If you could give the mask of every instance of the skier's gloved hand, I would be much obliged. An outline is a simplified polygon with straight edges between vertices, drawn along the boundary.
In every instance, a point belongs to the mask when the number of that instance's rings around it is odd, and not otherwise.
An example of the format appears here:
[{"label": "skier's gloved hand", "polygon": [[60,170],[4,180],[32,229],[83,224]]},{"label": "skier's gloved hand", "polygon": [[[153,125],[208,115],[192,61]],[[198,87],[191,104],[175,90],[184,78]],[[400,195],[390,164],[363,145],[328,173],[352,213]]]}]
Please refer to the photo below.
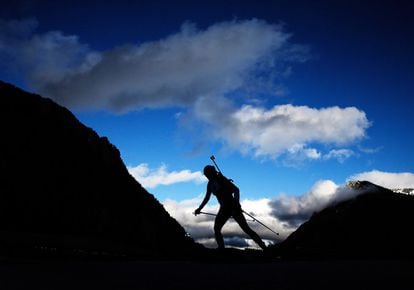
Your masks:
[{"label": "skier's gloved hand", "polygon": [[197,215],[201,213],[201,210],[202,209],[198,208],[194,211],[194,215]]}]

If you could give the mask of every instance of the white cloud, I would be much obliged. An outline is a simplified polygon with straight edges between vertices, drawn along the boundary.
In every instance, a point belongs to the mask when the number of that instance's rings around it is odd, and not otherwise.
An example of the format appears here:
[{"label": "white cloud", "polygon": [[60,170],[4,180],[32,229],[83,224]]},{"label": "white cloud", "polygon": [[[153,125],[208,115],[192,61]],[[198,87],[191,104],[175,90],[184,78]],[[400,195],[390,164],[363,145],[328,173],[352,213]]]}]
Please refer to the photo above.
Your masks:
[{"label": "white cloud", "polygon": [[129,166],[128,169],[129,173],[145,188],[154,188],[160,185],[169,185],[177,183],[190,182],[203,183],[207,180],[204,176],[200,171],[192,172],[190,170],[172,171],[171,172],[167,171],[166,165],[162,165],[156,169],[150,169],[148,164],[144,163],[136,166]]},{"label": "white cloud", "polygon": [[296,167],[302,165],[303,161],[313,160],[317,160],[321,158],[322,154],[321,152],[314,148],[307,148],[305,144],[294,144],[291,148],[287,148],[285,153],[286,157],[283,161],[283,165],[290,167]]},{"label": "white cloud", "polygon": [[[196,216],[193,214],[195,210],[201,202],[201,198],[192,199],[180,201],[176,201],[171,199],[167,199],[162,202],[165,208],[185,229],[195,240],[214,237],[213,229],[214,217],[207,215],[200,215]],[[216,213],[218,210],[218,205],[206,205],[203,210],[205,212],[212,213]]]},{"label": "white cloud", "polygon": [[396,173],[390,172],[386,172],[375,170],[371,170],[373,171],[359,173],[354,175],[349,178],[351,180],[369,181],[371,182],[389,189],[406,188],[414,188],[414,174],[409,172]]},{"label": "white cloud", "polygon": [[[313,213],[318,212],[330,205],[344,200],[352,198],[364,192],[364,189],[359,190],[351,189],[344,185],[339,185],[330,180],[320,180],[315,183],[310,190],[302,195],[296,196],[287,195],[283,193],[272,199],[263,198],[261,199],[246,199],[241,202],[242,208],[275,231],[280,232],[280,239],[284,239],[300,225],[311,217]],[[201,202],[202,198],[201,196],[194,199],[181,201],[180,202],[168,199],[163,202],[166,209],[186,230],[195,240],[209,247],[215,247],[216,245],[213,232],[214,216],[204,215],[193,216],[193,212]],[[414,187],[414,173],[391,173],[376,171],[371,172],[358,174],[351,177],[352,179],[372,176],[381,178],[366,178],[372,182],[381,185],[378,181],[386,179],[399,187]],[[234,221],[230,219],[223,229],[223,235],[227,238],[226,242],[234,246],[245,244],[256,247],[253,241],[248,238]],[[270,241],[278,241],[276,236],[266,228],[257,223],[249,222],[249,224],[261,237]],[[216,213],[218,210],[218,204],[211,202],[202,210],[211,213]]]},{"label": "white cloud", "polygon": [[334,149],[330,151],[325,155],[324,154],[323,159],[327,160],[331,159],[335,159],[342,163],[347,159],[354,155],[355,154],[352,150],[348,149]]},{"label": "white cloud", "polygon": [[353,189],[345,185],[339,185],[330,180],[320,180],[314,184],[312,188],[305,194],[298,196],[288,196],[281,194],[270,202],[270,204],[273,210],[272,214],[282,222],[285,222],[287,227],[296,229],[300,225],[311,217],[313,213],[319,212],[325,208],[339,202],[350,199],[371,189],[369,188]]},{"label": "white cloud", "polygon": [[[320,180],[314,184],[308,192],[299,196],[288,196],[284,194],[280,194],[273,199],[264,198],[260,199],[245,199],[241,201],[242,208],[257,219],[281,235],[277,236],[266,228],[256,222],[249,221],[249,225],[264,239],[268,241],[278,242],[284,239],[300,225],[311,217],[312,214],[321,210],[333,203],[354,197],[362,192],[339,185],[330,180]],[[214,216],[206,215],[193,216],[193,212],[198,207],[201,202],[201,197],[189,200],[177,201],[169,199],[165,200],[163,204],[166,209],[186,230],[196,241],[210,247],[215,247],[213,227],[214,225]],[[235,246],[243,242],[251,246],[256,247],[257,245],[246,236],[235,221],[230,219],[223,228],[223,236],[229,238],[227,242]],[[214,203],[208,204],[202,211],[215,214],[218,210],[218,205]],[[247,220],[251,218],[246,215]]]},{"label": "white cloud", "polygon": [[[337,202],[354,197],[359,194],[363,193],[365,189],[357,190],[349,188],[345,185],[338,185],[330,180],[322,180],[317,182],[308,192],[300,196],[289,196],[282,194],[272,200],[270,204],[273,210],[273,215],[278,219],[287,223],[288,227],[294,227],[298,226],[309,218],[313,213],[321,210],[331,204]],[[373,171],[356,174],[347,179],[347,181],[353,180],[368,181],[381,186],[392,189],[397,188],[414,188],[414,174],[409,172],[401,173],[382,172],[374,169]]]},{"label": "white cloud", "polygon": [[[350,189],[345,186],[336,185],[332,180],[320,180],[314,184],[312,188],[306,193],[300,196],[288,196],[284,194],[280,194],[273,199],[261,198],[263,199],[245,199],[241,201],[242,208],[257,219],[281,235],[277,236],[266,228],[256,222],[249,221],[249,225],[267,242],[278,242],[284,239],[291,233],[301,224],[310,218],[313,213],[321,210],[330,204],[351,198],[361,193],[361,191]],[[216,247],[213,230],[214,222],[214,216],[206,215],[202,215],[194,216],[193,212],[200,205],[202,198],[198,197],[194,199],[179,201],[168,199],[163,202],[165,208],[185,229],[196,241],[210,247]],[[246,236],[235,221],[230,219],[223,228],[222,234],[226,239],[227,245],[238,246],[242,243],[254,247],[258,246]],[[215,203],[210,201],[202,211],[209,213],[217,213],[219,206]],[[246,219],[251,219],[246,214]]]},{"label": "white cloud", "polygon": [[76,35],[65,35],[59,31],[50,31],[43,34],[33,34],[39,23],[34,19],[28,19],[20,21],[11,21],[7,22],[0,19],[0,52],[3,58],[3,65],[16,72],[21,72],[35,88],[42,92],[44,87],[51,83],[55,83],[64,82],[67,77],[86,73],[88,71],[101,60],[101,54],[93,51],[85,44],[81,43]]},{"label": "white cloud", "polygon": [[321,180],[316,182],[309,192],[301,196],[288,196],[284,194],[281,194],[270,202],[273,210],[273,215],[282,221],[286,222],[289,227],[296,227],[305,221],[314,213],[324,208],[330,202],[335,199],[335,195],[337,194],[339,186],[330,180]]},{"label": "white cloud", "polygon": [[[211,100],[203,99],[196,107],[196,116],[211,125],[214,136],[225,141],[232,148],[237,149],[245,153],[252,151],[255,156],[269,156],[274,158],[284,153],[294,155],[300,153],[304,156],[311,159],[319,159],[322,154],[315,149],[305,147],[310,143],[329,143],[339,145],[352,143],[364,137],[366,129],[371,126],[364,112],[354,107],[341,108],[333,107],[318,109],[305,106],[278,105],[268,109],[246,105],[239,109],[232,109],[230,104],[223,103],[219,108],[210,106]],[[344,158],[351,152],[338,150],[330,153],[329,158],[334,156]]]},{"label": "white cloud", "polygon": [[[214,216],[200,214],[194,217],[193,211],[198,207],[201,202],[201,198],[194,198],[196,199],[184,200],[179,202],[169,199],[165,200],[163,204],[166,209],[185,229],[196,241],[208,247],[216,247],[213,228],[214,224]],[[271,215],[272,210],[269,204],[269,199],[260,199],[258,200],[242,200],[241,203],[243,209],[247,212],[254,215],[257,219],[276,231],[280,231],[280,238],[273,233],[256,222],[250,221],[248,222],[252,229],[256,231],[267,243],[285,238],[292,230],[284,228],[280,222]],[[239,247],[242,243],[250,247],[257,247],[257,245],[243,232],[235,221],[230,219],[223,228],[222,232],[227,246],[232,246]],[[218,204],[211,202],[204,207],[203,212],[216,214],[218,210]],[[250,219],[247,215],[246,219]]]},{"label": "white cloud", "polygon": [[[13,55],[13,59],[19,59],[19,64],[35,88],[41,93],[54,99],[60,103],[73,108],[106,109],[113,111],[122,112],[139,109],[145,107],[156,108],[170,106],[189,106],[200,96],[213,95],[220,95],[241,87],[246,80],[252,81],[254,77],[253,71],[261,70],[274,66],[275,62],[280,63],[288,61],[304,61],[304,53],[298,45],[289,45],[288,40],[290,35],[282,31],[281,26],[273,25],[261,20],[253,19],[242,21],[233,21],[217,23],[204,30],[199,30],[193,24],[187,23],[182,26],[180,31],[157,41],[125,45],[102,52],[90,49],[88,45],[80,42],[77,36],[68,36],[59,31],[53,31],[42,34],[35,34],[36,24],[15,21],[11,24],[4,21],[0,22],[1,29],[7,32],[14,41],[6,41],[5,37],[0,36],[2,47]],[[25,27],[20,29],[14,27]]]},{"label": "white cloud", "polygon": [[374,154],[380,152],[382,149],[383,151],[383,146],[381,146],[374,148],[370,148],[364,147],[359,145],[358,148],[358,150],[366,154]]}]

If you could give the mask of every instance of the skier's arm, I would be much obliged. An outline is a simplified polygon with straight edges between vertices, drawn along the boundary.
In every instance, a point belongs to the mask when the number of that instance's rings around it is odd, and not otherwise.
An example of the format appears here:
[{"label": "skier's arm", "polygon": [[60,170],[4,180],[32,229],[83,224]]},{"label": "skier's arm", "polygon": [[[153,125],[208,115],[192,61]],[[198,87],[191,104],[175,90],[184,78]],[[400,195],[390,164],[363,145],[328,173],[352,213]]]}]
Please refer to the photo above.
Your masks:
[{"label": "skier's arm", "polygon": [[210,198],[212,192],[209,189],[209,187],[207,187],[206,194],[202,202],[199,207],[195,210],[194,214],[196,215],[200,214],[200,213],[202,209],[208,202]]}]

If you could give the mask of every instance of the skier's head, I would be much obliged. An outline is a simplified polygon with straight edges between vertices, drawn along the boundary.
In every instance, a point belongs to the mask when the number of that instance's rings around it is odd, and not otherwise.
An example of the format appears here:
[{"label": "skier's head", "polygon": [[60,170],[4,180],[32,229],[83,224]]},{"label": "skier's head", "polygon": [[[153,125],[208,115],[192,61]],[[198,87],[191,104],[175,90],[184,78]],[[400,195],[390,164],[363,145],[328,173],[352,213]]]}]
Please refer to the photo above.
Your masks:
[{"label": "skier's head", "polygon": [[207,165],[205,166],[203,171],[205,176],[210,180],[216,177],[217,176],[217,172],[214,166],[211,165]]}]

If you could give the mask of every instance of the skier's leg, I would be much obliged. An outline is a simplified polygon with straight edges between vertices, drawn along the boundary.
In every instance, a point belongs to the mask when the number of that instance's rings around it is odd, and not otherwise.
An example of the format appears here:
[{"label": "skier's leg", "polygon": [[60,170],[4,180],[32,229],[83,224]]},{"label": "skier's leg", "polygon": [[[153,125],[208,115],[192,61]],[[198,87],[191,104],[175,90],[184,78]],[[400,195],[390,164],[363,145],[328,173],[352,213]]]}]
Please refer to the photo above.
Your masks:
[{"label": "skier's leg", "polygon": [[242,212],[238,210],[233,213],[233,217],[245,233],[251,237],[262,249],[265,249],[266,247],[265,243],[262,240],[258,234],[250,228]]},{"label": "skier's leg", "polygon": [[223,249],[225,247],[224,244],[224,240],[221,231],[222,228],[229,218],[230,218],[231,214],[229,211],[222,208],[220,208],[215,220],[214,228],[215,238],[219,249]]}]

